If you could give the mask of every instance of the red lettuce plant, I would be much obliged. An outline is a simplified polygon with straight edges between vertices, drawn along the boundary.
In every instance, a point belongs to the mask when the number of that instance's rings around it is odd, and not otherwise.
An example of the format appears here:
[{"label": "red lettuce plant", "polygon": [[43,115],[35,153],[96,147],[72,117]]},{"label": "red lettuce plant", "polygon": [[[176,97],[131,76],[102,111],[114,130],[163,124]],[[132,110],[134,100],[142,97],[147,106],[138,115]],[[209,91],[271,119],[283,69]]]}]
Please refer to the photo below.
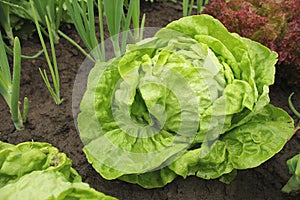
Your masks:
[{"label": "red lettuce plant", "polygon": [[300,70],[300,49],[299,45],[300,41],[300,15],[299,17],[300,9],[300,0],[231,0],[226,2],[226,0],[212,0],[206,7],[203,13],[209,14],[217,18],[232,32],[236,32],[245,37],[248,37],[265,45],[279,54],[279,59],[278,64],[288,65],[292,65]]}]

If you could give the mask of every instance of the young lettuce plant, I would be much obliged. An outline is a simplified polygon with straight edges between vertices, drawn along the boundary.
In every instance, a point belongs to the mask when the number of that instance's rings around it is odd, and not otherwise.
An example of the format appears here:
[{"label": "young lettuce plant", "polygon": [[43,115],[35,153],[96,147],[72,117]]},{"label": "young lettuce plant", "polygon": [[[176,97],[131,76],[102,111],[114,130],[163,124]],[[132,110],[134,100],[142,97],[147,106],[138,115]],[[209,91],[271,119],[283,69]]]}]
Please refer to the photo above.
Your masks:
[{"label": "young lettuce plant", "polygon": [[28,101],[27,97],[24,98],[23,105],[23,114],[21,114],[19,106],[20,81],[21,63],[21,48],[19,39],[17,37],[14,39],[13,62],[13,75],[11,78],[10,68],[8,63],[7,56],[5,50],[1,32],[0,33],[0,93],[3,97],[7,104],[10,110],[11,114],[12,120],[16,129],[20,130],[24,129],[24,122],[26,122],[28,111]]},{"label": "young lettuce plant", "polygon": [[116,198],[106,195],[93,189],[86,183],[82,182],[82,179],[76,170],[72,166],[72,160],[63,153],[58,151],[58,149],[47,143],[35,142],[25,142],[15,145],[5,143],[0,141],[0,155],[1,159],[0,168],[0,199],[27,199],[46,199],[50,200],[65,199],[87,199],[116,200]]},{"label": "young lettuce plant", "polygon": [[[292,174],[292,176],[285,185],[282,189],[283,192],[288,193],[296,192],[300,191],[300,154],[298,154],[291,158],[287,161],[287,164],[290,174]],[[289,106],[293,113],[295,114],[299,121],[294,131],[294,134],[298,131],[300,130],[300,114],[296,109],[293,104],[291,99],[294,93],[293,93],[289,96],[288,100]]]},{"label": "young lettuce plant", "polygon": [[37,30],[43,49],[47,62],[50,72],[53,84],[53,87],[52,87],[47,74],[46,69],[42,70],[39,68],[40,73],[53,99],[57,105],[61,104],[63,100],[60,95],[60,84],[58,67],[57,63],[53,37],[52,32],[51,26],[47,16],[45,16],[46,23],[48,31],[50,43],[51,48],[52,62],[51,62],[45,43],[38,20],[34,5],[32,0],[30,0],[32,10],[34,17],[34,19]]}]

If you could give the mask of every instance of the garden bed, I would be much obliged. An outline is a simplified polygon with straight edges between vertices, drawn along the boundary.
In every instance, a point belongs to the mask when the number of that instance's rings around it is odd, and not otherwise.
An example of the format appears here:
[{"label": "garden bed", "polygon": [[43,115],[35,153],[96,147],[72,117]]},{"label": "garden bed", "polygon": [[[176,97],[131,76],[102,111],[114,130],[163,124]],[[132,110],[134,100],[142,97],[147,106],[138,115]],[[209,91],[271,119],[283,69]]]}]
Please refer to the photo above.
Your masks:
[{"label": "garden bed", "polygon": [[[237,177],[231,184],[227,185],[216,180],[205,180],[195,177],[188,177],[186,180],[179,177],[174,181],[163,188],[159,189],[144,189],[138,186],[120,181],[108,181],[102,178],[92,167],[87,161],[85,156],[82,150],[83,146],[76,130],[73,119],[72,108],[72,91],[77,72],[85,57],[66,41],[62,38],[59,44],[56,45],[57,59],[59,67],[61,83],[61,91],[64,102],[58,106],[54,103],[38,71],[38,67],[47,68],[44,57],[41,56],[34,60],[22,60],[21,85],[21,99],[26,95],[29,100],[29,106],[28,121],[26,124],[26,129],[22,131],[16,131],[10,117],[9,109],[2,98],[0,98],[0,140],[4,142],[15,144],[26,141],[37,141],[50,143],[61,151],[67,154],[73,161],[73,166],[90,186],[106,194],[122,199],[134,200],[137,199],[155,199],[159,200],[166,199],[257,199],[299,199],[300,195],[296,196],[289,196],[281,192],[281,189],[290,177],[285,161],[300,152],[300,134],[294,135],[281,152],[276,155],[271,159],[260,166],[254,169],[239,171]],[[146,27],[162,27],[172,21],[181,17],[182,13],[180,5],[167,2],[158,2],[154,4],[144,3],[141,13],[146,13]],[[293,97],[296,109],[300,107],[300,92],[299,88],[288,86],[284,80],[277,80],[275,85],[271,86],[270,98],[273,105],[283,108],[296,119],[288,108],[287,98],[291,92],[296,92]],[[37,36],[31,40],[22,41],[22,53],[28,55],[33,55],[41,49],[39,40]],[[64,31],[79,43],[80,39],[76,33],[75,29],[68,29]]]}]

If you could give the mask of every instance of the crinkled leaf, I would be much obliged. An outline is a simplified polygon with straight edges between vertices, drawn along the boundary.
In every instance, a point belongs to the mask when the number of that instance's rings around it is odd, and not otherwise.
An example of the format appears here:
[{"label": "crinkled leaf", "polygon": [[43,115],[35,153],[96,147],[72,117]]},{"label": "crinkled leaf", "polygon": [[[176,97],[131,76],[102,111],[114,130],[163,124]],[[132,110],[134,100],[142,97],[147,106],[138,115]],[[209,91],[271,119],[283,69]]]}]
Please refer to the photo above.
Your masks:
[{"label": "crinkled leaf", "polygon": [[203,157],[202,154],[201,149],[192,150],[187,152],[168,167],[178,174],[184,177],[188,175],[196,175],[202,178],[209,179],[220,177],[221,175],[229,173],[234,169],[244,169],[256,167],[273,156],[280,151],[291,136],[293,132],[293,119],[284,111],[269,104],[249,121],[245,124],[235,128],[223,135],[217,142],[212,145],[208,154]]},{"label": "crinkled leaf", "polygon": [[157,171],[149,172],[142,174],[134,174],[124,175],[118,178],[121,180],[131,183],[138,184],[143,187],[146,188],[157,188],[162,187],[174,180],[177,176],[174,172],[167,167]]},{"label": "crinkled leaf", "polygon": [[71,167],[72,162],[65,154],[58,151],[58,149],[47,143],[35,142],[24,142],[17,145],[14,145],[0,141],[0,199],[22,199],[26,200],[37,199],[116,199],[109,196],[107,196],[89,187],[89,185],[82,182],[79,174]]},{"label": "crinkled leaf", "polygon": [[56,171],[60,171],[65,177],[67,179],[72,182],[75,181],[81,181],[81,178],[75,170],[71,167],[72,161],[63,153],[59,152],[57,148],[54,147],[47,143],[33,142],[27,142],[21,143],[17,145],[11,145],[0,141],[1,146],[0,151],[0,187],[10,182],[14,182],[24,175],[37,170],[43,170],[50,169]]},{"label": "crinkled leaf", "polygon": [[115,198],[107,196],[89,187],[89,185],[85,183],[79,182],[72,183],[67,180],[61,173],[51,170],[47,170],[43,171],[35,171],[25,175],[20,178],[17,182],[8,184],[0,189],[0,199],[20,199],[29,200],[33,199],[38,200],[53,199],[57,200],[62,199],[97,199],[101,200],[105,199],[110,200],[116,199]]}]

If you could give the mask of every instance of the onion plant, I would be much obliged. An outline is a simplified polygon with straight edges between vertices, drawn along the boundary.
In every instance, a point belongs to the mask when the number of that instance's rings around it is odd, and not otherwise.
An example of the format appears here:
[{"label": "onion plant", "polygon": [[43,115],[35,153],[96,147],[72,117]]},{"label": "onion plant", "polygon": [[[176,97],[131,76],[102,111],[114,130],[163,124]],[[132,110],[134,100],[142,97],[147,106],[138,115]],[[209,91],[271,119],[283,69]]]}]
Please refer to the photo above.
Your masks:
[{"label": "onion plant", "polygon": [[[27,60],[31,59],[35,59],[40,56],[43,52],[43,50],[41,50],[35,54],[31,56],[32,55],[22,55],[21,53],[21,58],[24,59],[29,59]],[[8,45],[4,44],[5,49],[7,53],[8,54],[12,56],[13,56],[13,51]]]},{"label": "onion plant", "polygon": [[[123,11],[123,18],[126,25],[124,26],[128,28],[129,26],[129,24],[132,20],[134,34],[132,35],[131,36],[132,41],[135,43],[140,41],[143,39],[143,35],[145,20],[145,14],[143,14],[142,20],[140,23],[140,0],[130,0],[131,4],[129,4],[127,18],[125,18],[124,13]],[[125,51],[125,44],[123,44],[123,51]],[[132,19],[130,19],[130,16],[132,16]],[[130,31],[129,33],[131,33]]]},{"label": "onion plant", "polygon": [[[71,17],[75,27],[83,42],[89,51],[91,51],[98,45],[98,41],[96,35],[95,27],[94,14],[94,9],[93,0],[87,0],[87,4],[86,2],[77,0],[73,1],[66,0],[67,9]],[[100,60],[104,60],[104,54],[103,49],[96,49],[97,52],[95,56]],[[104,37],[103,24],[101,24],[100,29],[100,35],[102,41]],[[102,12],[99,12],[99,20],[102,19]],[[101,5],[100,4],[100,9],[102,9]]]},{"label": "onion plant", "polygon": [[10,7],[7,5],[1,2],[0,3],[0,24],[4,30],[8,38],[9,38],[10,44],[13,44],[14,41],[12,29],[10,21]]},{"label": "onion plant", "polygon": [[24,122],[26,121],[28,110],[28,101],[27,97],[24,98],[23,105],[23,114],[21,114],[19,104],[20,83],[21,59],[21,47],[19,39],[17,37],[14,39],[13,60],[13,73],[11,77],[11,74],[9,64],[7,58],[6,52],[5,50],[1,32],[0,33],[0,93],[3,97],[7,104],[10,110],[11,114],[12,120],[16,129],[21,131],[24,127]]},{"label": "onion plant", "polygon": [[54,42],[53,34],[49,20],[47,16],[45,14],[45,20],[46,22],[51,49],[52,63],[45,44],[45,43],[40,26],[38,20],[37,14],[33,3],[33,0],[30,0],[31,5],[35,23],[40,40],[49,69],[51,76],[53,87],[52,86],[48,77],[47,73],[45,69],[43,71],[40,67],[39,69],[40,73],[53,99],[57,105],[61,104],[63,100],[60,95],[60,84],[58,68],[56,57]]},{"label": "onion plant", "polygon": [[[17,1],[20,5],[15,4],[11,2],[3,0],[0,0],[0,24],[6,34],[6,36],[9,40],[10,45],[13,45],[14,43],[14,37],[12,29],[12,26],[10,18],[10,14],[14,12],[16,10],[18,10],[18,13],[24,17],[26,19],[31,19],[31,16],[29,11],[24,7],[22,7],[24,3],[21,5],[20,0],[19,2]],[[34,59],[41,55],[43,51],[42,50],[32,56],[22,55],[21,56],[22,59]],[[9,55],[13,55],[13,51],[9,46],[4,43],[4,46],[6,51]]]},{"label": "onion plant", "polygon": [[[37,0],[32,0],[37,13],[37,17],[40,24],[47,28],[46,19],[46,15],[51,25],[51,30],[53,37],[55,43],[57,43],[59,39],[58,30],[60,23],[62,19],[63,9],[63,5],[64,1],[59,0],[49,0],[45,1]],[[0,21],[4,22],[6,26],[1,26],[6,27],[5,30],[9,30],[8,28],[10,27],[11,34],[8,35],[10,39],[12,34],[11,25],[9,19],[9,14],[10,12],[15,14],[19,17],[23,19],[30,20],[34,22],[34,17],[33,13],[31,9],[30,1],[26,0],[17,1],[13,0],[0,0],[0,6],[2,6],[6,12],[2,12],[1,8],[0,9],[0,15],[1,19]],[[41,29],[45,35],[49,34],[42,27]],[[5,17],[1,15],[6,15]]]},{"label": "onion plant", "polygon": [[[129,35],[134,42],[141,40],[142,36],[142,30],[144,25],[145,19],[145,14],[140,25],[139,19],[140,13],[140,0],[131,0],[128,4],[128,10],[126,15],[123,9],[124,1],[122,0],[117,0],[113,1],[109,0],[98,0],[97,5],[99,21],[99,25],[100,39],[97,38],[96,34],[96,30],[94,18],[94,0],[87,0],[86,3],[82,1],[77,0],[73,1],[67,0],[66,3],[68,11],[74,23],[76,29],[83,41],[88,50],[94,52],[92,56],[93,56],[95,61],[105,61],[104,33],[104,27],[103,23],[104,15],[107,23],[107,27],[110,35],[114,50],[115,56],[120,56],[125,50],[126,45]],[[129,33],[130,25],[132,21],[134,33]],[[120,34],[121,30],[124,32],[120,42]],[[100,46],[97,45],[100,43]]]},{"label": "onion plant", "polygon": [[182,4],[183,10],[183,16],[188,16],[192,14],[193,7],[197,9],[197,13],[201,13],[204,9],[206,4],[207,4],[209,0],[196,0],[196,6],[195,4],[195,0],[183,0]]},{"label": "onion plant", "polygon": [[[35,10],[37,11],[40,23],[47,27],[49,32],[51,31],[52,36],[55,43],[57,43],[59,39],[58,33],[58,29],[60,25],[62,14],[62,10],[63,2],[65,1],[61,0],[57,1],[58,0],[48,0],[44,1],[38,0],[30,0],[33,2]],[[49,27],[47,23],[51,24],[50,25]]]}]

